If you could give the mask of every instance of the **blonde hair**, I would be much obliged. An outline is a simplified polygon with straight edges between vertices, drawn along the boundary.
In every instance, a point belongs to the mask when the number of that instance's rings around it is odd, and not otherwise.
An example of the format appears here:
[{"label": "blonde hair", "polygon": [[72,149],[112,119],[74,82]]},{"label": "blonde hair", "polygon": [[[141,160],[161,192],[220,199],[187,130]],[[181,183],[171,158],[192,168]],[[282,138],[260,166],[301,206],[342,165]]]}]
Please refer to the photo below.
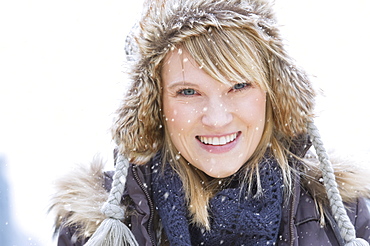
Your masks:
[{"label": "blonde hair", "polygon": [[282,170],[286,190],[290,189],[291,173],[287,158],[292,154],[289,150],[295,138],[307,133],[306,125],[312,116],[313,100],[315,93],[305,73],[296,67],[284,50],[278,29],[274,23],[274,17],[271,11],[271,6],[264,1],[217,1],[160,0],[149,2],[147,11],[140,22],[138,33],[134,34],[137,53],[134,57],[132,70],[129,74],[132,82],[130,89],[118,111],[118,117],[113,128],[113,135],[119,147],[119,152],[136,164],[145,164],[161,149],[164,163],[170,163],[179,174],[184,184],[184,189],[193,223],[208,228],[208,201],[217,190],[217,182],[209,181],[206,175],[196,170],[182,158],[172,144],[163,119],[161,91],[161,69],[165,56],[170,50],[181,46],[188,50],[195,60],[209,75],[222,83],[231,83],[245,80],[254,83],[267,92],[266,119],[264,132],[261,140],[254,153],[241,170],[245,173],[244,184],[250,187],[256,182],[259,189],[258,165],[268,149],[278,162]]},{"label": "blonde hair", "polygon": [[[242,184],[248,187],[249,195],[260,195],[262,191],[259,181],[258,165],[270,147],[271,153],[277,160],[282,170],[285,187],[289,190],[291,185],[290,170],[287,159],[288,148],[278,139],[280,138],[276,132],[273,108],[272,104],[274,95],[269,85],[268,77],[269,69],[268,54],[269,50],[265,48],[265,41],[253,36],[249,30],[228,28],[223,29],[211,28],[203,35],[192,36],[185,40],[178,46],[187,50],[202,69],[215,79],[223,83],[228,84],[245,81],[250,82],[266,91],[267,91],[266,112],[266,119],[264,131],[261,139],[254,153],[243,167],[244,177]],[[195,168],[182,157],[178,153],[178,152],[171,142],[171,138],[164,123],[165,131],[165,141],[162,149],[163,157],[163,163],[169,163],[179,175],[183,183],[185,195],[188,203],[190,215],[194,224],[209,229],[208,201],[218,191],[220,181],[222,184],[222,179],[211,179],[201,171]],[[256,194],[251,194],[253,184],[257,184],[257,190]]]}]

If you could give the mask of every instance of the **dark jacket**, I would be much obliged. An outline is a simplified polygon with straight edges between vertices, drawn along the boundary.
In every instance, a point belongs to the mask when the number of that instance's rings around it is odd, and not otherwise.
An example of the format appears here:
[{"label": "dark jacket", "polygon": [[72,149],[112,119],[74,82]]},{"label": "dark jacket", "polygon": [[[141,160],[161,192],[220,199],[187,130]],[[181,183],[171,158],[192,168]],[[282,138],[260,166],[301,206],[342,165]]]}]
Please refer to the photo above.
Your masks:
[{"label": "dark jacket", "polygon": [[[302,178],[298,175],[294,177],[293,192],[285,202],[283,208],[282,220],[277,245],[281,246],[312,245],[344,245],[335,222],[327,208],[324,208],[325,227],[320,224],[321,218],[317,204],[306,188],[302,186]],[[158,239],[156,229],[158,227],[155,210],[151,197],[151,191],[150,187],[151,181],[151,163],[141,166],[131,165],[128,173],[126,193],[123,200],[129,201],[129,207],[132,213],[129,217],[129,222],[132,231],[140,245],[147,246],[155,245]],[[365,199],[359,197],[356,202],[349,204],[347,212],[356,230],[357,236],[370,242],[370,215]],[[58,237],[58,246],[74,246],[83,245],[87,240],[76,241],[74,234],[79,227],[77,226],[73,227],[61,227]],[[103,185],[106,191],[110,189],[112,177],[112,173],[104,173],[104,181]]]}]

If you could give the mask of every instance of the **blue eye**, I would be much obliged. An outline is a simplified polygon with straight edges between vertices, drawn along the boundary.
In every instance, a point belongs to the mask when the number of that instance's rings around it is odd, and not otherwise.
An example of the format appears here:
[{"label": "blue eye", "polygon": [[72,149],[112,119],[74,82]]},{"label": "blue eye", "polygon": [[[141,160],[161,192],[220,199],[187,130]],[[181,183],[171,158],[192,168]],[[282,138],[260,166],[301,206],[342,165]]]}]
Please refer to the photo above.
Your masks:
[{"label": "blue eye", "polygon": [[246,83],[236,83],[238,84],[234,84],[232,88],[234,90],[239,90],[243,89],[249,85]]},{"label": "blue eye", "polygon": [[184,89],[179,92],[179,93],[183,95],[188,96],[195,95],[196,93],[197,92],[193,89]]}]

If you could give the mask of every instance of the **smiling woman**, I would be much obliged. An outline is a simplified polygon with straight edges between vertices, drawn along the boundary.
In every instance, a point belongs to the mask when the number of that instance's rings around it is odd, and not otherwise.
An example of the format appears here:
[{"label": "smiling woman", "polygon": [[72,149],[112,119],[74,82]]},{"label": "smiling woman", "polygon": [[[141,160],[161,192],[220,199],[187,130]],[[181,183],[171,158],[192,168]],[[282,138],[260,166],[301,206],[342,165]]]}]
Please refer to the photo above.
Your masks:
[{"label": "smiling woman", "polygon": [[[78,170],[71,176],[58,182],[60,189],[53,201],[53,208],[57,213],[57,226],[60,245],[311,245],[367,245],[370,238],[370,218],[365,199],[370,196],[369,187],[362,185],[368,179],[365,173],[350,163],[333,166],[328,158],[313,120],[313,108],[315,92],[305,72],[297,67],[284,48],[270,3],[264,0],[229,1],[193,0],[148,0],[145,5],[145,13],[129,39],[127,49],[132,68],[129,74],[132,82],[119,110],[113,128],[113,136],[117,144],[115,174],[103,173],[99,164],[90,170]],[[317,151],[317,157],[308,151],[313,143]],[[337,178],[341,184],[339,194]]]},{"label": "smiling woman", "polygon": [[163,109],[166,122],[168,138],[183,157],[194,166],[211,177],[220,178],[228,177],[240,169],[248,160],[254,152],[262,136],[265,120],[266,93],[257,85],[249,86],[245,83],[227,84],[221,83],[207,74],[190,55],[188,50],[179,48],[170,52],[165,59],[165,63],[162,69],[163,103]]}]

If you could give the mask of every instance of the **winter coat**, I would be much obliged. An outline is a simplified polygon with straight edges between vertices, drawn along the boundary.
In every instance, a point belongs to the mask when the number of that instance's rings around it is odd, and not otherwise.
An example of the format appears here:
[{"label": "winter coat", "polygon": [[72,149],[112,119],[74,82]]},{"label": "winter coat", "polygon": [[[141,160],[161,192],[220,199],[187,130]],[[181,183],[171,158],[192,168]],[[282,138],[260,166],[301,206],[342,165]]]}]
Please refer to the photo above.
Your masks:
[{"label": "winter coat", "polygon": [[[58,246],[74,246],[83,245],[87,240],[76,240],[79,232],[87,237],[91,235],[103,218],[99,211],[102,204],[106,200],[107,194],[111,187],[113,172],[102,172],[103,167],[100,161],[95,161],[88,170],[83,166],[65,179],[59,181],[59,191],[53,201],[53,208],[57,213],[56,227],[58,235]],[[320,180],[319,175],[310,169],[303,170],[299,175],[294,175],[292,193],[283,205],[282,218],[277,245],[283,246],[310,245],[344,245],[335,221],[332,217],[328,207],[325,203],[325,193],[319,190],[320,182],[314,183],[314,180]],[[159,238],[158,230],[159,226],[158,219],[151,197],[151,161],[145,165],[130,165],[127,181],[126,191],[122,200],[122,206],[126,206],[129,216],[125,222],[129,225],[139,244],[147,246],[156,245]],[[341,185],[342,196],[347,206],[347,212],[356,230],[357,237],[370,241],[370,216],[366,199],[360,196],[368,194],[367,187],[355,181],[363,181],[361,175],[340,164],[335,164],[335,168],[341,170],[336,173],[338,181]],[[63,225],[67,217],[73,222],[68,226]],[[344,189],[343,187],[351,187],[351,189]],[[163,241],[160,245],[167,245]]]},{"label": "winter coat", "polygon": [[[273,109],[274,135],[283,140],[292,140],[307,132],[307,124],[312,121],[315,91],[305,72],[298,68],[286,51],[269,1],[263,0],[248,1],[232,0],[228,1],[200,0],[195,1],[183,0],[175,0],[161,1],[151,1],[128,42],[127,52],[132,63],[129,70],[129,90],[118,112],[118,116],[113,128],[113,135],[122,155],[141,166],[131,165],[128,174],[125,193],[121,204],[125,208],[126,224],[128,224],[140,245],[153,245],[162,235],[158,232],[161,227],[151,199],[151,160],[162,147],[165,138],[161,108],[161,94],[158,76],[160,64],[168,52],[188,38],[211,33],[212,29],[239,29],[248,30],[251,34],[264,48],[260,50],[267,72],[266,79],[273,94],[271,101]],[[298,163],[294,164],[293,186],[290,193],[286,194],[286,200],[283,204],[283,216],[277,245],[342,245],[337,226],[332,217],[324,186],[320,181],[322,177],[316,163],[305,160],[308,164]],[[112,180],[110,172],[103,172],[102,162],[97,160],[89,168],[83,167],[75,169],[72,173],[57,182],[58,189],[52,202],[52,209],[56,214],[56,227],[59,245],[83,245],[85,239],[77,243],[78,235],[87,238],[91,236],[105,217],[99,210],[107,199]],[[347,211],[357,231],[357,236],[370,241],[370,217],[364,198],[370,196],[368,175],[354,167],[351,162],[333,161],[342,200],[347,204]],[[291,152],[298,156],[304,156],[295,151]],[[290,147],[283,144],[284,149]]]}]

